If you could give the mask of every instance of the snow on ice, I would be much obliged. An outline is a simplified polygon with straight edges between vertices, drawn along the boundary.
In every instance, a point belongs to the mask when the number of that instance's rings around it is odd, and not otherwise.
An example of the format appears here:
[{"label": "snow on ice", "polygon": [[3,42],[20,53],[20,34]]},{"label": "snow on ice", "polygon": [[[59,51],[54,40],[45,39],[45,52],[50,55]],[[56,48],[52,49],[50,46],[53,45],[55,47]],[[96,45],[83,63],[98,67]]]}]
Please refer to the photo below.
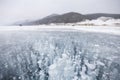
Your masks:
[{"label": "snow on ice", "polygon": [[1,27],[0,32],[0,80],[120,80],[120,28],[118,27],[111,27],[103,26],[103,28],[96,26],[66,26],[62,27],[58,26],[36,26],[28,27],[30,26],[24,27],[25,26],[19,27],[14,26],[10,27]]}]

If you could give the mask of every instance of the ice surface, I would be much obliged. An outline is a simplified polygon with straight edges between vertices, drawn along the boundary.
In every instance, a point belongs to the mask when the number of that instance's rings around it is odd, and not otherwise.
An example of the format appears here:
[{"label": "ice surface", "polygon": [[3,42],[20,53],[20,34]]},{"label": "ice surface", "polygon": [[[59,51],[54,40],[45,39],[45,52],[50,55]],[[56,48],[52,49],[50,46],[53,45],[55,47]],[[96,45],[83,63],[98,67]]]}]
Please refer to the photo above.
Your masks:
[{"label": "ice surface", "polygon": [[6,27],[0,28],[0,80],[120,80],[120,42],[119,27],[102,27],[104,28],[93,26],[95,27],[85,26],[81,27],[77,26],[69,26],[61,27],[53,26],[55,27],[45,26],[36,26],[28,27],[30,26],[25,27],[23,26],[21,27]]}]

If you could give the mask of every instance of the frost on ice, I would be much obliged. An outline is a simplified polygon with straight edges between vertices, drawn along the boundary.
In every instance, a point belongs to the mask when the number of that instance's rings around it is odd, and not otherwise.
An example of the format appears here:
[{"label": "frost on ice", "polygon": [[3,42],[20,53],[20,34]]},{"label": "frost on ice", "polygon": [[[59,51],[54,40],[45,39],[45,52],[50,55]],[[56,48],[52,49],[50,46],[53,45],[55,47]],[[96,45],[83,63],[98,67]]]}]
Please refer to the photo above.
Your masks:
[{"label": "frost on ice", "polygon": [[74,32],[61,32],[57,31],[51,32],[27,31],[22,31],[18,32],[14,31],[14,32],[1,33],[0,36],[0,80],[120,80],[120,36],[116,35],[104,34],[95,33]]}]

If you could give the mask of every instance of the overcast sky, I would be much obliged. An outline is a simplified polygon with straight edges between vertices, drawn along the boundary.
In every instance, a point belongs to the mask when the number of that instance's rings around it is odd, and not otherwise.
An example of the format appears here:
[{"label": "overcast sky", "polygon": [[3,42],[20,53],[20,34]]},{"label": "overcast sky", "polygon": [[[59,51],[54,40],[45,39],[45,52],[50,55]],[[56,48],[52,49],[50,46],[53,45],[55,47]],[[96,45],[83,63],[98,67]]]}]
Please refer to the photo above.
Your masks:
[{"label": "overcast sky", "polygon": [[60,14],[68,12],[78,12],[83,14],[94,13],[113,13],[120,14],[120,0],[0,0],[0,25],[8,24],[10,23],[22,21],[26,20],[30,20],[39,19],[48,15],[55,13]]}]

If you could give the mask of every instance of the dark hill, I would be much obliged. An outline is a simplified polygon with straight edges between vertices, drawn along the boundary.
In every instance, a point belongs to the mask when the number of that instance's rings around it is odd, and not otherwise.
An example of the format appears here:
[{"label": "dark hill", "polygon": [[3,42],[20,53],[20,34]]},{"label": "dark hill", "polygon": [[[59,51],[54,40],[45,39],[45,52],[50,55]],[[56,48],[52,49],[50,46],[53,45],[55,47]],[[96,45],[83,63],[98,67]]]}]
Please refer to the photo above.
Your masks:
[{"label": "dark hill", "polygon": [[106,14],[102,13],[90,14],[83,15],[79,13],[73,12],[68,12],[70,13],[66,13],[61,15],[54,14],[46,17],[42,19],[30,22],[24,23],[21,25],[36,25],[43,24],[58,23],[70,23],[79,22],[87,19],[91,20],[92,19],[96,19],[100,17],[111,17],[117,19],[119,18],[120,20],[120,14]]},{"label": "dark hill", "polygon": [[87,19],[91,19],[89,20],[93,19],[96,19],[100,17],[111,17],[116,19],[120,19],[120,14],[109,14],[101,13],[97,13],[95,14],[89,14],[85,15]]}]

